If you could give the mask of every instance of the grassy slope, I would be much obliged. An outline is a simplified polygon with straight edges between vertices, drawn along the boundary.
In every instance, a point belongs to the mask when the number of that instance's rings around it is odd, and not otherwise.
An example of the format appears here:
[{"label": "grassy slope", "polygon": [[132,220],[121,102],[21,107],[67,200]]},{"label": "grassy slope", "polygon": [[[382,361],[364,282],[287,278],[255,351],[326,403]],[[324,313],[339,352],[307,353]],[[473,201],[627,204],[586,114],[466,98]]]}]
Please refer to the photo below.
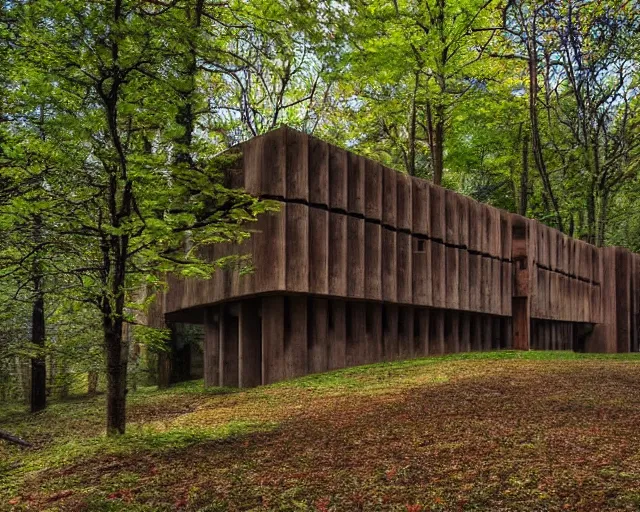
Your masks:
[{"label": "grassy slope", "polygon": [[0,405],[0,427],[34,441],[39,449],[23,451],[0,443],[0,510],[334,510],[637,510],[640,506],[640,357],[581,355],[559,352],[503,352],[459,355],[347,369],[246,391],[203,390],[201,382],[188,383],[166,391],[143,390],[129,397],[129,434],[115,442],[102,437],[104,397],[51,404],[47,411],[32,417],[20,407]]}]

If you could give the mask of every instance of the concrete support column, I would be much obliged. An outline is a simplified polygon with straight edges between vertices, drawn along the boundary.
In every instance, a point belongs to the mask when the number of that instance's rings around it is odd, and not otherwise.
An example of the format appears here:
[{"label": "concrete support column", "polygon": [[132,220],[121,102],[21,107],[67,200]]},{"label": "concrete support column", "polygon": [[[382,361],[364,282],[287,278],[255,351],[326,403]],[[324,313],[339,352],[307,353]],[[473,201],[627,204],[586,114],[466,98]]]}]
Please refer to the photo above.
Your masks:
[{"label": "concrete support column", "polygon": [[319,298],[310,298],[308,312],[308,368],[310,373],[315,373],[327,371],[328,367],[328,317],[328,300]]},{"label": "concrete support column", "polygon": [[414,353],[414,311],[413,307],[403,306],[399,308],[398,327],[398,336],[399,358],[402,359],[408,359],[413,357]]},{"label": "concrete support column", "polygon": [[346,363],[346,335],[345,302],[340,300],[329,300],[328,319],[328,369],[331,370],[345,367]]},{"label": "concrete support column", "polygon": [[429,353],[433,355],[440,355],[445,353],[445,334],[444,311],[436,309],[430,311],[429,319],[430,325],[430,334],[429,338],[430,346]]},{"label": "concrete support column", "polygon": [[219,311],[219,307],[207,307],[204,312],[204,341],[203,345],[204,383],[205,387],[217,386],[220,385],[219,376],[219,354],[220,350],[219,346],[220,336]]},{"label": "concrete support column", "polygon": [[239,387],[243,388],[256,386],[261,384],[262,380],[261,374],[262,348],[262,325],[260,315],[260,301],[256,299],[251,300],[245,300],[240,303],[239,320]]},{"label": "concrete support column", "polygon": [[460,322],[459,313],[456,311],[447,311],[445,315],[445,353],[456,353],[460,351]]},{"label": "concrete support column", "polygon": [[482,351],[488,351],[492,350],[493,334],[493,318],[488,315],[482,315]]},{"label": "concrete support column", "polygon": [[347,334],[346,339],[346,366],[356,366],[365,363],[366,357],[366,304],[359,302],[354,302],[346,304],[346,330]]},{"label": "concrete support column", "polygon": [[472,351],[482,351],[482,335],[481,320],[481,315],[473,312],[470,316],[470,326],[471,348]]},{"label": "concrete support column", "polygon": [[393,304],[385,304],[383,307],[383,343],[384,361],[392,361],[397,359],[399,351],[398,342],[398,306]]},{"label": "concrete support column", "polygon": [[502,342],[501,318],[497,316],[493,317],[492,338],[492,350],[498,350],[501,348]]},{"label": "concrete support column", "polygon": [[417,322],[417,333],[415,333],[414,346],[414,354],[418,357],[429,355],[429,310],[425,308],[417,308],[414,313],[414,322]]},{"label": "concrete support column", "polygon": [[288,379],[302,376],[307,374],[307,296],[289,296],[285,298],[285,312],[284,362],[285,368],[285,373],[284,378]]},{"label": "concrete support column", "polygon": [[366,363],[373,363],[383,361],[383,330],[382,305],[378,303],[367,303],[366,308]]},{"label": "concrete support column", "polygon": [[279,381],[284,379],[284,296],[274,296],[262,298],[262,384],[268,384]]},{"label": "concrete support column", "polygon": [[220,382],[222,386],[235,387],[239,386],[239,325],[237,313],[237,304],[232,305],[226,304],[221,306],[220,325],[220,347],[219,366]]}]

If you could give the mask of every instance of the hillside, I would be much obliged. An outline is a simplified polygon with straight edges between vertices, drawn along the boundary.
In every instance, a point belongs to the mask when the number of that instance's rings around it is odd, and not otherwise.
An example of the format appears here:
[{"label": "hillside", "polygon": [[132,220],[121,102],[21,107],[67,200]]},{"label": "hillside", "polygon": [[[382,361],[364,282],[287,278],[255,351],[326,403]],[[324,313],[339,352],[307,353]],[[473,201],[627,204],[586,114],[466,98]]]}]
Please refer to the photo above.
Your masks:
[{"label": "hillside", "polygon": [[201,382],[192,382],[162,392],[146,388],[129,396],[129,431],[117,446],[102,436],[104,397],[82,398],[52,404],[45,412],[30,417],[19,405],[0,405],[0,427],[30,439],[37,448],[23,451],[0,443],[0,510],[403,510],[635,510],[640,504],[640,403],[640,358],[636,355],[604,356],[554,352],[468,354],[354,368],[244,391],[221,389],[203,390]]}]

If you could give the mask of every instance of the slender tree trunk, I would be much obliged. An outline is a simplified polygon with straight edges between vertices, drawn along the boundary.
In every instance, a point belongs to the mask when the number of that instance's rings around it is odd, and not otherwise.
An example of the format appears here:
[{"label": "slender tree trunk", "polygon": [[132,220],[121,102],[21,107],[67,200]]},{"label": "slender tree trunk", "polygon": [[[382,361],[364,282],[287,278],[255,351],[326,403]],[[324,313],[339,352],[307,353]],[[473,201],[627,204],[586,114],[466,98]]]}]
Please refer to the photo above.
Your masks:
[{"label": "slender tree trunk", "polygon": [[442,185],[444,162],[445,127],[446,111],[445,98],[447,94],[447,69],[450,58],[449,48],[451,47],[447,44],[448,30],[445,24],[445,12],[447,5],[446,0],[436,0],[435,16],[433,18],[434,27],[438,35],[440,50],[436,59],[435,80],[438,87],[438,95],[435,106],[435,122],[434,145],[434,153],[433,158],[434,162],[433,181],[435,185]]},{"label": "slender tree trunk", "polygon": [[597,231],[595,240],[595,244],[599,247],[602,247],[604,244],[606,231],[608,210],[609,194],[605,188],[601,193],[600,207],[599,210]]},{"label": "slender tree trunk", "polygon": [[[31,341],[38,352],[35,357],[31,359],[31,377],[30,406],[31,412],[37,412],[46,408],[46,361],[44,352],[46,335],[45,302],[43,287],[43,274],[42,263],[38,253],[39,246],[42,242],[42,217],[37,213],[33,218],[33,242],[36,247],[32,269],[32,277],[34,297],[32,307]],[[44,122],[44,106],[41,104],[39,117],[40,137],[45,141]]]},{"label": "slender tree trunk", "polygon": [[[183,134],[175,141],[180,145],[175,159],[177,163],[192,163],[191,147],[195,125],[195,101],[194,94],[196,90],[197,61],[198,49],[192,40],[189,45],[189,49],[184,57],[183,69],[181,71],[184,87],[179,91],[182,101],[176,116],[176,122],[184,128]],[[204,6],[204,0],[195,0],[192,10],[190,1],[186,6],[186,15],[191,29],[195,31],[200,27],[201,23]]]},{"label": "slender tree trunk", "polygon": [[104,340],[107,354],[107,435],[124,434],[126,425],[126,404],[127,382],[127,353],[122,334],[122,319],[104,318]]},{"label": "slender tree trunk", "polygon": [[[38,351],[35,357],[31,358],[31,379],[30,402],[31,412],[37,412],[46,408],[46,362],[44,353],[45,341],[45,305],[43,287],[43,278],[39,258],[35,257],[33,267],[33,276],[34,298],[32,305],[31,341]],[[41,240],[41,233],[42,225],[40,215],[34,216],[34,243],[39,244]]]},{"label": "slender tree trunk", "polygon": [[88,372],[88,382],[87,391],[88,395],[94,395],[97,393],[98,379],[98,374],[99,373],[94,370],[92,370]]},{"label": "slender tree trunk", "polygon": [[539,128],[537,107],[538,101],[538,91],[537,46],[536,42],[537,32],[535,16],[532,21],[531,32],[527,43],[528,59],[529,87],[529,109],[531,129],[531,135],[532,151],[537,170],[540,175],[546,194],[551,202],[555,219],[556,228],[564,232],[562,219],[557,201],[553,191],[542,152],[542,147]]},{"label": "slender tree trunk", "polygon": [[419,72],[415,71],[415,80],[412,98],[410,121],[409,138],[409,146],[408,167],[407,171],[410,176],[415,176],[416,170],[416,136],[417,114],[417,92],[419,85]]},{"label": "slender tree trunk", "polygon": [[426,107],[426,116],[428,141],[431,160],[431,169],[433,173],[434,167],[435,143],[435,133],[433,115],[433,111],[430,100],[427,98]]},{"label": "slender tree trunk", "polygon": [[30,396],[30,380],[31,374],[30,367],[26,365],[24,359],[16,355],[14,359],[15,363],[16,372],[19,378],[20,388],[19,396],[21,401],[28,403]]},{"label": "slender tree trunk", "polygon": [[586,208],[587,212],[587,242],[592,244],[596,243],[596,212],[595,189],[595,181],[593,178],[587,194]]},{"label": "slender tree trunk", "polygon": [[[103,274],[103,282],[104,288],[100,306],[102,316],[104,341],[107,363],[107,435],[124,434],[126,425],[126,404],[127,382],[128,348],[123,337],[123,319],[125,302],[127,265],[129,257],[129,236],[126,232],[118,234],[124,220],[128,219],[133,210],[134,196],[133,184],[128,175],[128,163],[126,146],[121,139],[118,120],[119,89],[123,82],[116,80],[111,80],[108,94],[102,93],[109,130],[109,136],[118,157],[117,166],[110,168],[108,194],[107,198],[110,224],[113,232],[103,237],[101,248],[104,263]],[[111,45],[112,66],[120,72],[119,44],[116,39]],[[114,5],[114,21],[117,26],[125,16],[122,0],[115,0]]]},{"label": "slender tree trunk", "polygon": [[[44,355],[40,352],[37,356],[31,359],[31,395],[30,402],[31,412],[37,412],[46,408],[46,367]],[[32,310],[32,343],[39,349],[43,349],[45,341],[45,328],[44,299],[41,292],[33,303]]]},{"label": "slender tree trunk", "polygon": [[[104,340],[107,360],[107,435],[124,434],[126,425],[126,405],[127,383],[128,357],[129,348],[123,332],[127,257],[129,242],[128,234],[112,235],[109,240],[110,250],[103,248],[106,253],[113,255],[112,281],[109,295],[102,296],[102,311]],[[130,182],[126,183],[123,192],[123,200],[122,211],[127,217],[130,213],[131,204],[124,201],[130,200]],[[113,221],[114,226],[118,226],[118,221],[115,217]]]},{"label": "slender tree trunk", "polygon": [[50,397],[54,393],[56,382],[57,376],[59,371],[59,367],[57,358],[55,353],[51,353],[49,357],[49,371],[47,376],[48,382],[48,394]]},{"label": "slender tree trunk", "polygon": [[526,216],[528,205],[529,183],[529,132],[525,129],[523,134],[522,145],[522,169],[520,177],[520,191],[519,198],[518,213],[523,216]]},{"label": "slender tree trunk", "polygon": [[568,233],[569,237],[574,237],[575,231],[575,227],[574,216],[572,212],[569,218],[569,222]]},{"label": "slender tree trunk", "polygon": [[70,386],[70,377],[68,369],[68,362],[63,358],[59,367],[58,378],[57,380],[59,384],[58,396],[60,399],[64,399],[68,398],[69,394]]},{"label": "slender tree trunk", "polygon": [[[140,355],[140,345],[135,342],[131,351],[132,357],[133,370],[130,383],[132,391],[136,393],[138,386],[139,371]],[[130,346],[131,344],[131,334],[128,328],[127,330],[127,345]]]},{"label": "slender tree trunk", "polygon": [[445,125],[444,114],[444,105],[436,105],[436,116],[434,137],[433,172],[433,183],[437,185],[442,185],[443,171],[444,138]]}]

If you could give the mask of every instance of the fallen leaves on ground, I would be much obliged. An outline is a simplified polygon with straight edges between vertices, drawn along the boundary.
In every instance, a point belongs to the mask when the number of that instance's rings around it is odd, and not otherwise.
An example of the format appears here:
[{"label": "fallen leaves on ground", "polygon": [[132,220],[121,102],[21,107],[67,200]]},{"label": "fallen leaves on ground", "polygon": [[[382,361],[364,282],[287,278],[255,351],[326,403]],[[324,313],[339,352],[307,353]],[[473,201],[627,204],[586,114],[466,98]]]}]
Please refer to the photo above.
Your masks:
[{"label": "fallen leaves on ground", "polygon": [[401,368],[381,366],[342,374],[328,383],[318,378],[223,395],[196,394],[153,397],[153,405],[140,401],[130,411],[134,421],[168,433],[176,429],[210,429],[242,421],[256,428],[210,439],[200,437],[177,446],[93,455],[59,467],[26,473],[10,494],[0,491],[5,508],[14,510],[314,510],[319,512],[362,510],[426,511],[431,510],[637,510],[640,505],[639,367],[636,361],[490,359],[434,360]]}]

